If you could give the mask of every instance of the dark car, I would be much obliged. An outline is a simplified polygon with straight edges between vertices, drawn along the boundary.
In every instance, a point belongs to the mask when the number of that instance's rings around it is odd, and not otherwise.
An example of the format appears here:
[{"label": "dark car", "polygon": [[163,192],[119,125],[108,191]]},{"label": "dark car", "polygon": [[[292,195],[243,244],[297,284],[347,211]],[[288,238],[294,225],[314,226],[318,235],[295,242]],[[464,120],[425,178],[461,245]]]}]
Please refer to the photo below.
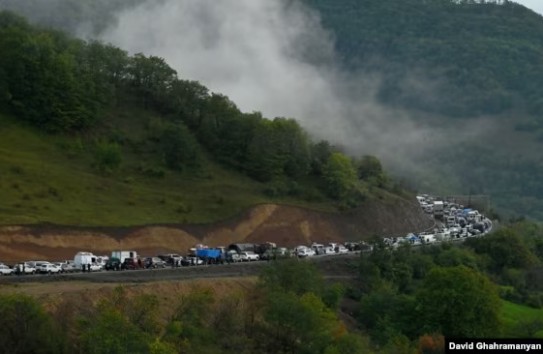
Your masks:
[{"label": "dark car", "polygon": [[144,267],[147,268],[164,268],[167,266],[167,262],[162,259],[158,257],[146,257],[144,261]]},{"label": "dark car", "polygon": [[120,269],[124,269],[133,270],[141,268],[141,266],[138,262],[138,261],[132,258],[126,258],[122,264]]},{"label": "dark car", "polygon": [[111,257],[113,258],[109,258],[104,267],[106,271],[107,270],[118,270],[122,269],[122,264],[119,258]]}]

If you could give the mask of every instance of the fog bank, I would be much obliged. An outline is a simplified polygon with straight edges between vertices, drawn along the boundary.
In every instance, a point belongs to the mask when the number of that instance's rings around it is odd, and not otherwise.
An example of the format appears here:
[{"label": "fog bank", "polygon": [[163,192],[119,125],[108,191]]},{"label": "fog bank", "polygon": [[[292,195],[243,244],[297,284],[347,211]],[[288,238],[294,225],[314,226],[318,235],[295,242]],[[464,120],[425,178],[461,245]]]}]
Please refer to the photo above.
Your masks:
[{"label": "fog bank", "polygon": [[[344,73],[334,52],[334,37],[321,26],[318,14],[294,0],[150,0],[77,2],[77,18],[84,19],[77,27],[70,13],[71,0],[0,0],[0,5],[10,3],[25,10],[28,17],[37,16],[40,23],[49,23],[57,27],[67,27],[75,34],[86,39],[99,39],[113,44],[130,52],[163,57],[178,73],[180,78],[199,81],[213,91],[225,94],[244,112],[260,111],[268,118],[279,116],[296,118],[316,139],[326,139],[345,148],[351,155],[375,154],[389,166],[404,170],[414,168],[416,162],[429,152],[434,153],[448,144],[470,138],[482,129],[473,119],[468,133],[457,134],[449,128],[431,127],[412,117],[410,113],[385,107],[374,98],[381,81],[377,75]],[[420,78],[424,75],[415,74],[403,84],[431,98],[434,83]]]}]

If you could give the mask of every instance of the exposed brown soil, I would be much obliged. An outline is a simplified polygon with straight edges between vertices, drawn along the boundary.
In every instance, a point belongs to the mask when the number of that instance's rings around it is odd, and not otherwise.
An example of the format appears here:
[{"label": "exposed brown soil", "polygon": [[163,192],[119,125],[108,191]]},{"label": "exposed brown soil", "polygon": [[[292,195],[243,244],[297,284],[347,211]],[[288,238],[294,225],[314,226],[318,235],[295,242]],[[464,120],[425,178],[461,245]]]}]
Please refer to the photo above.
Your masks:
[{"label": "exposed brown soil", "polygon": [[428,228],[433,224],[422,212],[416,201],[407,201],[400,198],[386,202],[372,202],[356,210],[343,213],[326,213],[290,206],[268,204],[255,206],[236,218],[208,225],[159,225],[119,228],[88,228],[52,225],[20,226],[8,226],[0,227],[0,260],[9,263],[25,260],[51,260],[72,259],[78,251],[88,251],[100,255],[109,255],[113,249],[136,250],[141,254],[150,255],[171,252],[184,254],[188,249],[198,243],[216,246],[248,242],[253,243],[274,242],[281,246],[292,247],[301,244],[309,244],[314,241],[324,243],[366,239],[374,235],[399,235]]}]

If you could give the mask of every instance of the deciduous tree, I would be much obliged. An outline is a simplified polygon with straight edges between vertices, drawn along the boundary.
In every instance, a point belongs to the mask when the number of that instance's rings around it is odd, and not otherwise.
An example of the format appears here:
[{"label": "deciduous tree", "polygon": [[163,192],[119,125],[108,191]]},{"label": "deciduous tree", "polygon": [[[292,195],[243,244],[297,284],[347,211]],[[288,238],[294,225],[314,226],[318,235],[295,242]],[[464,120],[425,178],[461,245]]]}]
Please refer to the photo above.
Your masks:
[{"label": "deciduous tree", "polygon": [[500,331],[500,320],[499,316],[501,303],[495,285],[487,278],[473,269],[461,266],[446,268],[435,268],[429,273],[417,295],[418,311],[420,322],[420,328],[427,333],[442,333],[446,336],[459,337],[475,337],[496,336]]}]

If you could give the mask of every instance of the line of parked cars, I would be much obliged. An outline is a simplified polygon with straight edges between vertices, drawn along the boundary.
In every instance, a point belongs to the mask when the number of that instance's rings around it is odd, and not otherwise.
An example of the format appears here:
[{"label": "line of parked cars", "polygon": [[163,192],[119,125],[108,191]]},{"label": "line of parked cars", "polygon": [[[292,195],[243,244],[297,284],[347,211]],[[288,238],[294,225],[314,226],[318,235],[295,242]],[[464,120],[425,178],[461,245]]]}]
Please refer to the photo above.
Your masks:
[{"label": "line of parked cars", "polygon": [[[170,267],[197,266],[207,264],[217,264],[243,262],[250,262],[275,259],[283,257],[295,257],[304,258],[325,255],[335,255],[346,254],[350,252],[367,252],[372,250],[372,245],[363,241],[358,242],[332,243],[325,244],[314,243],[309,246],[300,245],[292,249],[288,249],[269,242],[262,244],[233,244],[227,247],[221,247],[211,248],[200,244],[188,250],[186,256],[172,253],[149,257],[140,257],[136,251],[113,251],[110,256],[98,256],[88,252],[78,252],[73,259],[60,262],[38,261],[29,261],[10,266],[0,263],[0,275],[23,274],[53,274],[79,272],[93,272],[105,270],[120,270],[153,269]],[[403,237],[384,237],[384,242],[393,248],[405,243],[416,245],[458,239],[472,236],[483,235],[489,232],[492,227],[491,221],[475,210],[453,203],[440,201],[426,195],[416,197],[424,211],[432,209],[437,221],[434,231],[411,233]]]},{"label": "line of parked cars", "polygon": [[436,224],[434,229],[423,232],[415,233],[410,233],[403,237],[390,237],[384,238],[384,242],[391,247],[397,247],[405,243],[416,245],[428,244],[437,242],[461,240],[470,237],[480,236],[489,233],[492,229],[492,221],[476,210],[471,208],[467,208],[460,204],[447,201],[443,201],[427,195],[421,195],[416,197],[422,209],[426,212],[434,216],[436,220]]},{"label": "line of parked cars", "polygon": [[17,264],[11,267],[0,263],[0,274],[5,275],[15,274],[19,275],[34,274],[54,274],[78,272],[95,272],[104,270],[109,271],[117,270],[156,269],[170,267],[198,266],[208,264],[216,264],[259,261],[296,256],[300,258],[329,254],[344,254],[350,251],[360,250],[359,243],[348,242],[344,245],[335,243],[325,245],[314,243],[310,246],[301,245],[290,250],[283,247],[277,247],[273,244],[265,245],[252,245],[254,250],[242,250],[228,249],[224,247],[216,248],[210,248],[204,245],[197,245],[189,250],[185,257],[178,254],[163,254],[151,257],[140,257],[136,251],[113,251],[111,256],[97,256],[90,252],[79,252],[75,255],[74,260],[67,260],[60,262],[38,261],[28,261]]}]

